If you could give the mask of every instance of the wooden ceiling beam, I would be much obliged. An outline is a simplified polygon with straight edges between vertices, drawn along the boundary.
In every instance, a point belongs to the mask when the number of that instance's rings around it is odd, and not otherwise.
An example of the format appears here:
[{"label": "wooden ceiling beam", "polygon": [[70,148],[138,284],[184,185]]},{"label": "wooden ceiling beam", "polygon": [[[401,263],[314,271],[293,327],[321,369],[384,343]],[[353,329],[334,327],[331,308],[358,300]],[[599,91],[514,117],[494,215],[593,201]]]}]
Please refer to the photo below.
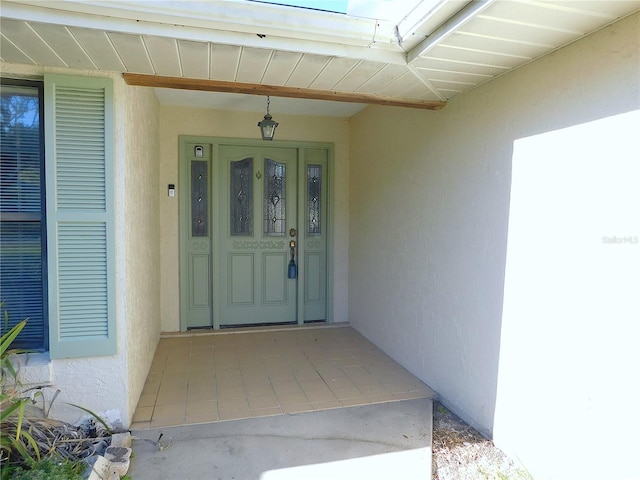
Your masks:
[{"label": "wooden ceiling beam", "polygon": [[372,104],[434,110],[439,110],[445,106],[447,102],[403,98],[363,93],[333,91],[269,85],[244,83],[177,77],[170,77],[140,74],[124,73],[124,79],[127,84],[133,86],[138,86],[219,92],[254,95],[322,100],[355,103]]}]

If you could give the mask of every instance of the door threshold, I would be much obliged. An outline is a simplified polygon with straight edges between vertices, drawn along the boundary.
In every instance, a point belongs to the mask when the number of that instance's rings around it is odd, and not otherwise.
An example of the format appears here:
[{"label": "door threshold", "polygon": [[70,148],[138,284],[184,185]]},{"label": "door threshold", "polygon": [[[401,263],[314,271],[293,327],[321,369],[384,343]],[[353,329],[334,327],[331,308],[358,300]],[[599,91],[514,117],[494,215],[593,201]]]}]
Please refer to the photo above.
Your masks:
[{"label": "door threshold", "polygon": [[242,333],[252,333],[271,332],[308,329],[346,328],[351,326],[350,322],[325,323],[314,322],[302,325],[294,324],[284,324],[257,326],[230,328],[226,328],[218,330],[211,328],[204,328],[192,329],[185,332],[162,332],[159,338],[168,338],[211,335],[222,335]]},{"label": "door threshold", "polygon": [[296,321],[286,322],[262,323],[255,323],[232,325],[234,324],[226,325],[220,325],[220,329],[233,329],[244,328],[249,329],[266,327],[291,326],[297,325]]}]

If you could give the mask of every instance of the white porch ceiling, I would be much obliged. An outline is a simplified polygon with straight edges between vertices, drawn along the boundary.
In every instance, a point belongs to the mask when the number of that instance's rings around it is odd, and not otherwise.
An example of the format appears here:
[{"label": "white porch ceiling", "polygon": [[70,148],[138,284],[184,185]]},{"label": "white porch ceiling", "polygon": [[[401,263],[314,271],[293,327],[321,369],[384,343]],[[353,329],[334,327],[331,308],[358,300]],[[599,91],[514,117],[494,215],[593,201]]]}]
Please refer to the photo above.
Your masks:
[{"label": "white porch ceiling", "polygon": [[[349,94],[363,94],[413,101],[445,101],[572,42],[639,9],[640,0],[562,1],[523,0],[418,0],[399,2],[395,20],[373,19],[238,0],[206,1],[175,1],[3,0],[0,9],[0,57],[4,62],[252,84]],[[160,88],[155,90],[162,104],[260,111],[265,107],[264,97]],[[342,103],[308,99],[272,98],[271,113],[293,113],[349,117],[365,105],[358,103]]]}]

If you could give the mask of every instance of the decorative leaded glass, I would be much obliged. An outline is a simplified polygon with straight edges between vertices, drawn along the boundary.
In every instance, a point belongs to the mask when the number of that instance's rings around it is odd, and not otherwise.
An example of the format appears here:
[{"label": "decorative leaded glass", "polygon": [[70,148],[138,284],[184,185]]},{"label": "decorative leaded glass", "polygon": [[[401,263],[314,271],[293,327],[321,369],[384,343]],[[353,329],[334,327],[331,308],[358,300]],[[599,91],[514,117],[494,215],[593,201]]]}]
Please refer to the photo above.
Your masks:
[{"label": "decorative leaded glass", "polygon": [[322,165],[307,165],[307,235],[312,236],[321,235],[321,202],[322,194],[321,190],[322,178]]},{"label": "decorative leaded glass", "polygon": [[191,215],[192,237],[204,237],[208,236],[208,184],[207,161],[191,161]]},{"label": "decorative leaded glass", "polygon": [[245,158],[245,159],[231,163],[230,182],[230,230],[232,236],[253,236],[253,193],[252,189],[253,165],[253,158]]},{"label": "decorative leaded glass", "polygon": [[286,165],[274,161],[266,158],[264,162],[265,177],[264,198],[264,234],[268,236],[285,236],[286,222],[286,203],[285,199],[286,185]]}]

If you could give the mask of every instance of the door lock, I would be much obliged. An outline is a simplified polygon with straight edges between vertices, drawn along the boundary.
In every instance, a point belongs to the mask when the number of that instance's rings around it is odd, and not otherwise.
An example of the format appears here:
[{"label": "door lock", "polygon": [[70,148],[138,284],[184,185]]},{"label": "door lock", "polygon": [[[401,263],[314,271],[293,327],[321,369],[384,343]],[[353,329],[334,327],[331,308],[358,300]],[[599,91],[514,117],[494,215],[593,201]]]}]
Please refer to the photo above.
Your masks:
[{"label": "door lock", "polygon": [[291,237],[293,238],[296,237],[297,231],[295,228],[291,228],[289,231],[290,238]]}]

